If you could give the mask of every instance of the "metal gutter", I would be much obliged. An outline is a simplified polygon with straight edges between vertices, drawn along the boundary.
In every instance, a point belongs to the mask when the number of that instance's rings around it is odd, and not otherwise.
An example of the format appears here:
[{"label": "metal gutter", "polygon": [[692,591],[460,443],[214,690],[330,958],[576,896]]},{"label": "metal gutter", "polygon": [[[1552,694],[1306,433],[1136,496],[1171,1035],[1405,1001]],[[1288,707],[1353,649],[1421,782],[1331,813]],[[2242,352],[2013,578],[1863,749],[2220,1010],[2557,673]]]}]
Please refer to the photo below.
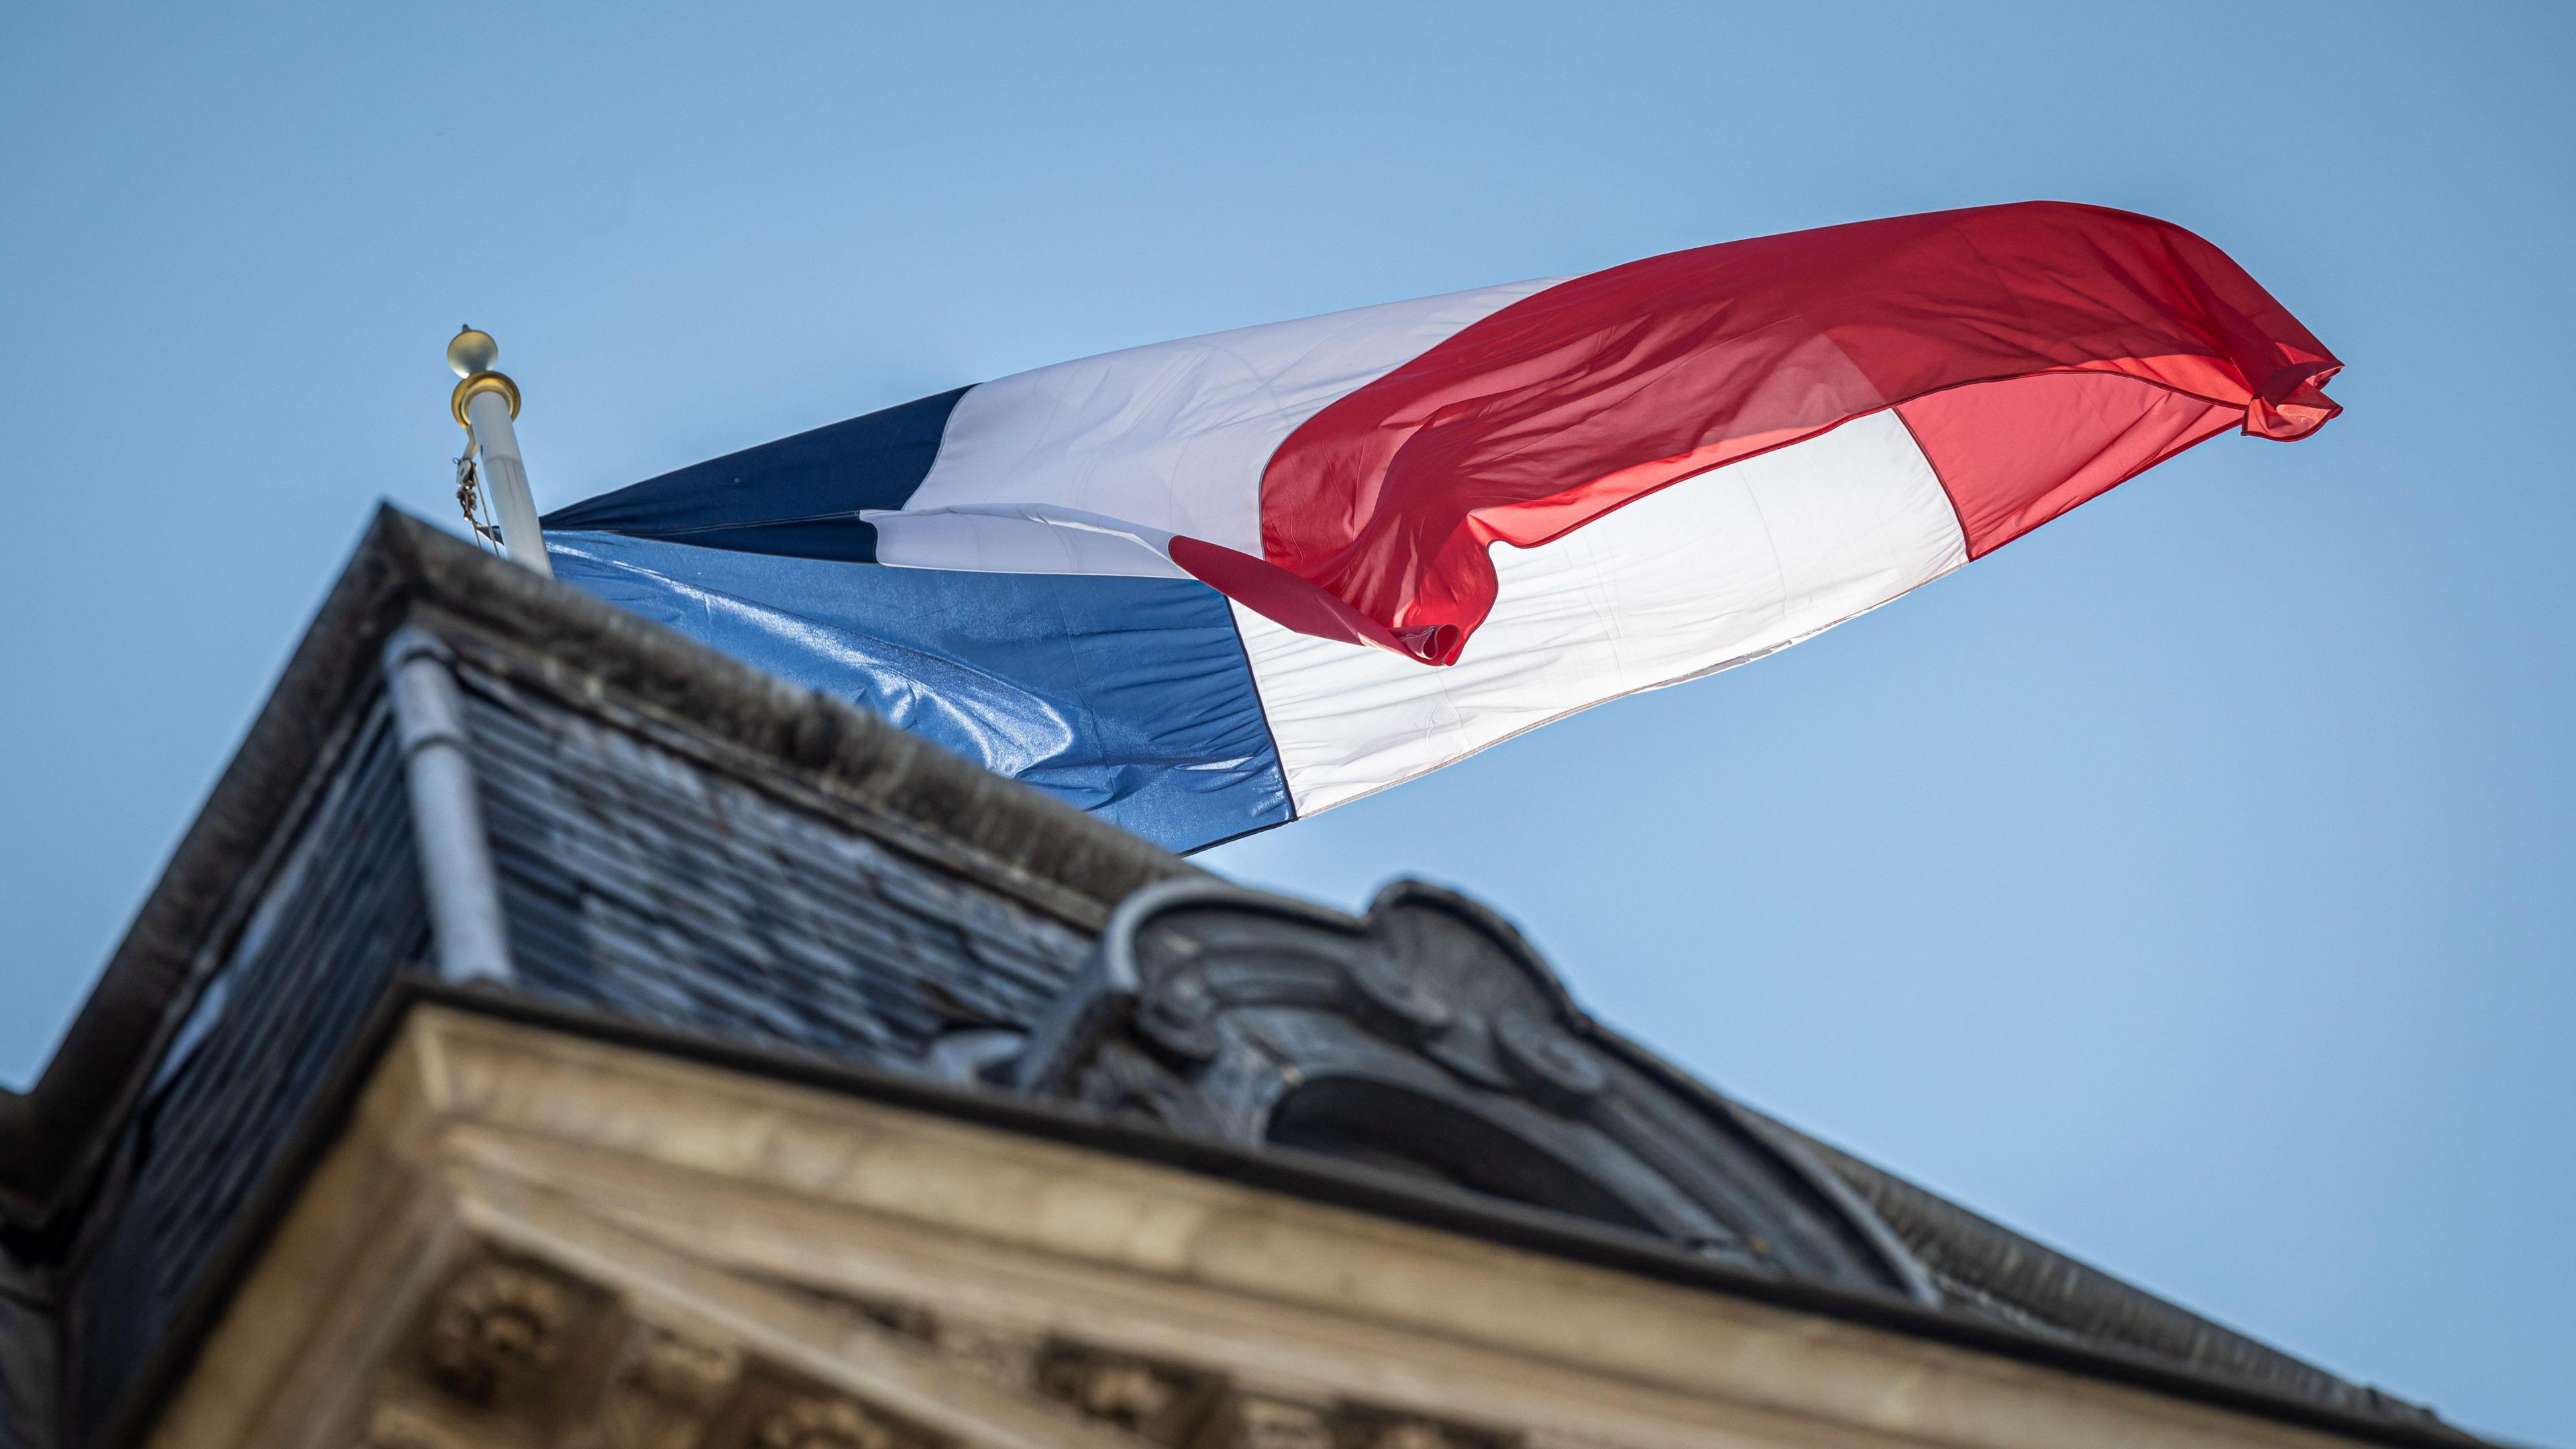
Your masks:
[{"label": "metal gutter", "polygon": [[505,985],[514,979],[499,881],[483,819],[453,655],[444,642],[413,624],[397,630],[384,649],[384,674],[402,756],[440,978],[452,983],[488,980]]},{"label": "metal gutter", "polygon": [[2361,1411],[2439,1423],[2431,1411],[2365,1385],[2352,1383],[2033,1240],[1785,1124],[1770,1122],[1772,1129],[1801,1143],[1839,1177],[1934,1271],[2030,1318],[2072,1335],[2122,1343],[2249,1382],[2271,1385],[2304,1398],[2342,1404]]}]

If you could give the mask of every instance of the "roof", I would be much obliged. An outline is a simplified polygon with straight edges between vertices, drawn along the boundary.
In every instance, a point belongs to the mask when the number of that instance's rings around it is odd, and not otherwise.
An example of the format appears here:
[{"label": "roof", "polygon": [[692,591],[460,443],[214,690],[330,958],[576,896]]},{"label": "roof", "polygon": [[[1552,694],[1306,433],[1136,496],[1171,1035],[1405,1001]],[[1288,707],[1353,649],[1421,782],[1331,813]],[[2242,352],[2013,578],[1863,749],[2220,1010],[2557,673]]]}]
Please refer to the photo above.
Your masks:
[{"label": "roof", "polygon": [[[1360,917],[1235,888],[1144,842],[937,750],[840,701],[789,686],[389,510],[380,513],[42,1079],[28,1095],[0,1094],[0,1312],[73,1326],[48,1369],[18,1332],[0,1362],[0,1447],[45,1441],[11,1423],[54,1420],[62,1445],[102,1443],[238,1261],[388,1012],[424,992],[867,1091],[1231,1174],[1570,1254],[2395,1443],[2472,1443],[2425,1410],[2348,1382],[2130,1286],[1731,1101],[1582,1013],[1544,959],[1499,915],[1450,891],[1399,882]],[[464,846],[423,847],[459,802],[441,795],[423,754],[459,741],[470,772]],[[463,959],[477,891],[507,946],[493,963]],[[426,661],[445,722],[388,679]]]}]

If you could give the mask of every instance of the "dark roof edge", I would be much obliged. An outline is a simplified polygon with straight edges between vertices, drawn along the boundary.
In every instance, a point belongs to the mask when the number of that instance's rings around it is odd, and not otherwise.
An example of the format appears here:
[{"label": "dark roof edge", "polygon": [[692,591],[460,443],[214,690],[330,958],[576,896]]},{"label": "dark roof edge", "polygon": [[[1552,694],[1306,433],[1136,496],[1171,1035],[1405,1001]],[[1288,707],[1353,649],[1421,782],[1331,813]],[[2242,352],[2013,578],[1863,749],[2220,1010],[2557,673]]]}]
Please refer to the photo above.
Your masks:
[{"label": "dark roof edge", "polygon": [[1476,921],[1506,948],[1507,955],[1552,1004],[1562,1021],[1578,1035],[1739,1133],[1812,1192],[1855,1233],[1918,1302],[1938,1304],[1938,1292],[1921,1262],[1875,1210],[1838,1175],[1805,1149],[1807,1140],[1751,1110],[1594,1016],[1574,995],[1570,984],[1510,915],[1456,889],[1414,879],[1399,879],[1380,888],[1367,910],[1370,919],[1391,904],[1407,900],[1429,901]]},{"label": "dark roof edge", "polygon": [[829,1057],[732,1042],[476,986],[450,985],[417,975],[398,978],[369,1025],[350,1042],[326,1092],[308,1105],[296,1148],[271,1167],[217,1252],[217,1267],[200,1282],[117,1417],[129,1431],[102,1439],[101,1449],[132,1443],[132,1428],[193,1355],[221,1303],[275,1226],[414,1005],[434,1005],[938,1115],[1696,1290],[1714,1292],[2153,1392],[2199,1404],[2406,1449],[2486,1449],[2490,1442],[2419,1410],[2391,1417],[2173,1362],[2139,1350],[2091,1344],[1959,1315],[1890,1294],[1764,1273],[1710,1259],[1654,1238],[1291,1148],[1248,1149],[1002,1091],[923,1079]]},{"label": "dark roof edge", "polygon": [[1549,960],[1509,916],[1482,901],[1438,884],[1403,878],[1380,888],[1363,919],[1292,897],[1262,896],[1361,930],[1391,903],[1422,899],[1479,920],[1579,1035],[1712,1114],[1739,1127],[1841,1212],[1924,1304],[1942,1302],[1929,1271],[1943,1272],[2021,1304],[2042,1303],[2069,1329],[2377,1421],[2428,1425],[2444,1436],[2460,1434],[2430,1409],[2344,1378],[2208,1319],[1972,1212],[1740,1102],[1587,1012]]},{"label": "dark roof edge", "polygon": [[43,1073],[27,1094],[0,1093],[0,1217],[28,1227],[48,1220],[89,1176],[105,1146],[105,1125],[122,1117],[142,1088],[145,1062],[162,1045],[197,946],[230,895],[239,868],[256,856],[289,807],[330,731],[370,675],[372,641],[363,637],[367,621],[386,612],[402,592],[405,569],[386,512],[379,511],[197,815],[188,827]]},{"label": "dark roof edge", "polygon": [[1800,1142],[1854,1190],[1928,1267],[2077,1333],[2109,1337],[2382,1422],[2411,1422],[2459,1435],[2430,1409],[2366,1385],[2360,1385],[2190,1311],[2047,1245],[2035,1241],[1877,1166],[1766,1116],[1773,1129]]},{"label": "dark roof edge", "polygon": [[281,825],[348,708],[376,687],[379,649],[415,605],[426,605],[496,636],[527,641],[580,672],[582,689],[608,690],[781,767],[804,785],[944,840],[949,859],[980,863],[998,886],[1025,895],[1032,881],[1049,887],[1034,904],[1098,924],[1116,901],[1147,882],[1194,869],[1178,857],[908,735],[851,704],[791,685],[578,591],[502,561],[435,527],[382,504],[39,1080],[26,1094],[0,1090],[0,1223],[40,1231],[85,1190],[185,1006],[191,963],[226,909],[244,870]]}]

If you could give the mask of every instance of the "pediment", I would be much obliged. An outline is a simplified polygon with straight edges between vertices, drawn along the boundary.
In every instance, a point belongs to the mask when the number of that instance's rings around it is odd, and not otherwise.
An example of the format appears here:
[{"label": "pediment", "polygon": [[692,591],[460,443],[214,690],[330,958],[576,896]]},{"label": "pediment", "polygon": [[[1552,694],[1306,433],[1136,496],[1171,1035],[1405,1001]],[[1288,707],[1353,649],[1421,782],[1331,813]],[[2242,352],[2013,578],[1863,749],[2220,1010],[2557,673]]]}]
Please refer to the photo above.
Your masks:
[{"label": "pediment", "polygon": [[1361,917],[1203,879],[1150,886],[1120,906],[1070,993],[1028,1039],[985,1069],[1015,1089],[1250,1147],[1298,1149],[1667,1240],[1739,1265],[1920,1297],[1921,1273],[1873,1217],[1791,1143],[1588,1020],[1541,956],[1507,922],[1462,894],[1410,880],[1388,886]]}]

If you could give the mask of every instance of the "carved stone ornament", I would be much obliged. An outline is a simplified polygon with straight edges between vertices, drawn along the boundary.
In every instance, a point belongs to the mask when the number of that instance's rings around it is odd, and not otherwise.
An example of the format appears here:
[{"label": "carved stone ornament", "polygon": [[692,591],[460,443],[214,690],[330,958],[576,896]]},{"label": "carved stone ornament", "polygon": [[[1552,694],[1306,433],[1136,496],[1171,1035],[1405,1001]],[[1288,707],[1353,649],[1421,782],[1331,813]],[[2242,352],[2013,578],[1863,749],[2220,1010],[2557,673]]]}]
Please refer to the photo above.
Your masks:
[{"label": "carved stone ornament", "polygon": [[1378,1423],[1368,1429],[1368,1449],[1466,1449],[1466,1442],[1450,1433],[1449,1429],[1419,1418],[1400,1418],[1390,1423]]},{"label": "carved stone ornament", "polygon": [[1075,1407],[1087,1415],[1159,1443],[1180,1445],[1205,1417],[1218,1386],[1213,1378],[1174,1367],[1116,1354],[1059,1345],[1049,1352],[1039,1371],[1038,1386],[1045,1394]]},{"label": "carved stone ornament", "polygon": [[759,1449],[928,1449],[933,1442],[846,1398],[801,1398],[789,1402],[762,1422],[755,1437]]},{"label": "carved stone ornament", "polygon": [[1351,1407],[1344,1410],[1338,1425],[1338,1449],[1527,1449],[1522,1435],[1466,1426],[1397,1412]]},{"label": "carved stone ornament", "polygon": [[986,1069],[1019,1089],[1246,1145],[1302,1148],[1404,1175],[1648,1234],[1742,1266],[1932,1299],[1929,1276],[1867,1207],[1785,1135],[1590,1022],[1537,953],[1501,918],[1459,894],[1412,881],[1386,887],[1363,918],[1198,878],[1149,885],[1118,907],[1078,981],[1012,1059]]},{"label": "carved stone ornament", "polygon": [[415,1408],[398,1404],[384,1404],[374,1408],[369,1414],[360,1438],[361,1449],[471,1449],[464,1442],[448,1432],[431,1416]]},{"label": "carved stone ornament", "polygon": [[943,1315],[932,1324],[926,1337],[958,1365],[999,1386],[1023,1391],[1034,1386],[1040,1346],[1035,1337],[948,1319]]},{"label": "carved stone ornament", "polygon": [[1427,1421],[1409,1419],[1392,1421],[1370,1426],[1364,1441],[1368,1449],[1465,1449],[1463,1442],[1443,1427]]},{"label": "carved stone ornament", "polygon": [[482,1262],[464,1272],[438,1295],[429,1326],[428,1358],[434,1374],[447,1389],[473,1401],[488,1399],[496,1388],[554,1360],[561,1354],[563,1328],[571,1310],[570,1297],[561,1284],[530,1270],[498,1262]]},{"label": "carved stone ornament", "polygon": [[585,1449],[697,1449],[709,1421],[740,1381],[743,1363],[738,1351],[696,1343],[647,1326],[636,1331],[612,1375],[591,1433],[583,1437]]},{"label": "carved stone ornament", "polygon": [[648,1329],[634,1354],[621,1371],[620,1380],[640,1394],[680,1409],[702,1412],[714,1408],[740,1375],[741,1360],[738,1351],[698,1344],[664,1332]]},{"label": "carved stone ornament", "polygon": [[1257,1396],[1245,1396],[1235,1401],[1230,1436],[1224,1442],[1226,1449],[1337,1449],[1332,1422],[1324,1412],[1310,1406]]}]

